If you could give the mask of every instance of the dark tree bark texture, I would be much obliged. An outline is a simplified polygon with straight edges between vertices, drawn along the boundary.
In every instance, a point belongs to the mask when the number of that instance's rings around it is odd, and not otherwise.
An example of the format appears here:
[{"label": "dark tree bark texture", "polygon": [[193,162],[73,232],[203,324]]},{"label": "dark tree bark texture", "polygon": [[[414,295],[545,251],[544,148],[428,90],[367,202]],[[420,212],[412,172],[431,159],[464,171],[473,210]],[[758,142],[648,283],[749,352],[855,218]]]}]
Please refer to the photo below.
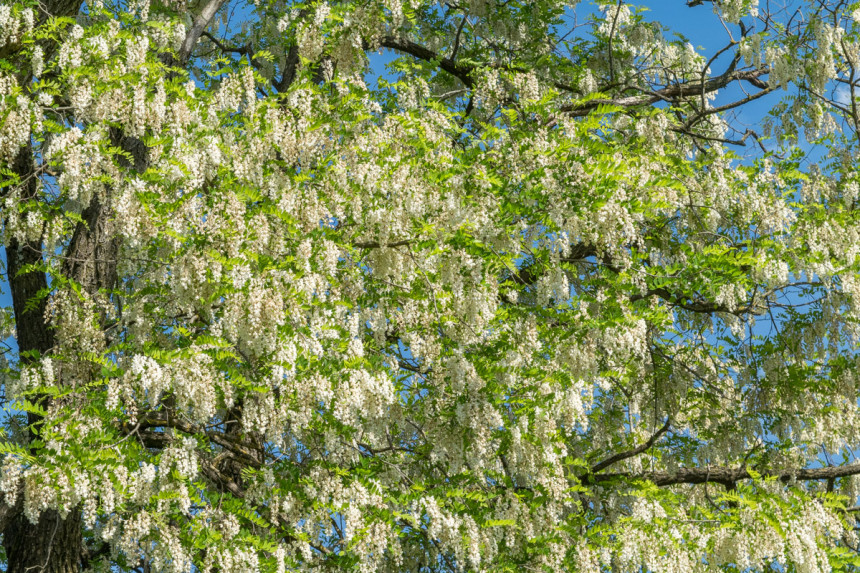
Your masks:
[{"label": "dark tree bark texture", "polygon": [[37,523],[33,525],[21,512],[9,525],[4,532],[4,544],[7,554],[7,573],[76,573],[80,570],[82,553],[81,512],[73,509],[63,520],[56,510],[49,510],[42,513]]},{"label": "dark tree bark texture", "polygon": [[[11,510],[2,532],[7,561],[6,573],[76,573],[80,571],[83,546],[80,511],[73,508],[64,519],[54,510],[43,512],[35,524],[23,514],[20,500]],[[43,259],[41,241],[20,242],[12,239],[6,247],[7,269],[14,310],[17,340],[20,352],[25,353],[21,360],[27,360],[26,353],[36,351],[41,355],[47,353],[54,345],[54,338],[45,317],[47,280],[45,272],[32,269],[26,272],[29,265],[41,266]],[[21,147],[13,168],[25,187],[21,191],[22,199],[28,199],[37,193],[37,181],[33,171],[34,161],[32,145]],[[40,19],[46,19],[50,16],[75,16],[81,7],[81,0],[49,0],[40,4]],[[31,427],[40,421],[37,415],[28,412],[28,422]]]}]

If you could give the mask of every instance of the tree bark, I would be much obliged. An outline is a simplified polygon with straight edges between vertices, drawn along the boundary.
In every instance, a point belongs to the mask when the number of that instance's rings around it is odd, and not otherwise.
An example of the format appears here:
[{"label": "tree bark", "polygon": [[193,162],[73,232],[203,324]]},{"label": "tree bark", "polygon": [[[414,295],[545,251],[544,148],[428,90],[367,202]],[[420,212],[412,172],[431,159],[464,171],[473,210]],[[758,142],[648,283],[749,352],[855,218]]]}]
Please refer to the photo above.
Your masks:
[{"label": "tree bark", "polygon": [[[7,559],[6,573],[75,573],[79,572],[83,546],[80,511],[74,508],[63,520],[57,511],[44,511],[36,523],[31,523],[21,512],[21,493],[15,506],[9,507],[3,523],[3,543]],[[46,322],[45,313],[47,299],[43,296],[47,288],[47,277],[43,271],[20,272],[28,265],[41,265],[43,258],[41,241],[27,241],[22,243],[14,239],[6,245],[7,270],[15,317],[17,341],[20,352],[37,351],[43,355],[54,347],[54,337]],[[24,201],[38,194],[37,182],[33,170],[33,147],[29,144],[20,149],[13,166],[14,171],[25,184],[22,194]],[[80,9],[83,0],[49,0],[39,4],[39,19],[42,23],[50,17],[74,16]],[[40,421],[38,416],[28,413],[28,422],[30,427]],[[35,305],[27,311],[27,301],[36,301]],[[48,44],[46,56],[50,54],[54,46]]]},{"label": "tree bark", "polygon": [[[44,512],[36,523],[32,523],[22,514],[19,503],[17,515],[10,518],[3,530],[3,544],[8,558],[6,573],[75,573],[79,571],[82,551],[81,517],[79,509],[73,509],[64,520],[54,510]],[[29,265],[41,265],[43,261],[42,241],[19,241],[13,238],[6,247],[8,279],[13,302],[18,346],[24,363],[31,359],[25,353],[35,351],[43,356],[54,347],[54,337],[45,318],[47,278],[42,270],[25,269]],[[32,146],[21,147],[13,167],[21,180],[27,182],[22,190],[22,200],[28,200],[37,194],[36,178],[32,176],[33,163]],[[29,429],[40,422],[40,416],[28,412]],[[47,400],[36,400],[43,403]]]},{"label": "tree bark", "polygon": [[[84,551],[81,509],[73,507],[63,519],[57,510],[44,511],[34,524],[22,513],[21,494],[15,506],[4,506],[3,520],[0,524],[7,561],[6,573],[76,573],[81,570]],[[113,289],[117,284],[117,259],[121,243],[113,231],[113,213],[109,194],[105,197],[95,196],[82,214],[83,222],[78,224],[68,245],[62,270],[65,275],[75,281],[101,306],[111,303],[109,299],[98,300],[101,289]],[[39,266],[44,262],[41,240],[21,242],[12,239],[6,247],[8,275],[14,310],[19,351],[24,353],[36,351],[41,355],[49,354],[55,345],[55,338],[45,315],[48,285],[46,273],[38,270],[21,271],[31,265]],[[125,136],[120,129],[111,129],[111,141],[129,155],[117,158],[121,167],[141,172],[146,170],[148,162],[146,146],[139,140]],[[38,187],[33,167],[34,157],[32,144],[28,144],[20,149],[13,166],[15,172],[24,184],[21,195],[22,200],[37,199]],[[74,16],[80,10],[81,0],[49,0],[40,6],[40,20],[44,21],[53,16]],[[193,45],[223,0],[209,0],[209,9],[195,23],[195,36],[183,44]],[[30,429],[41,421],[39,415],[27,414]],[[55,46],[49,46],[45,47],[48,54]],[[38,401],[47,406],[47,398]]]},{"label": "tree bark", "polygon": [[82,551],[81,514],[79,509],[73,509],[63,520],[56,510],[43,511],[36,524],[31,523],[21,512],[4,531],[4,544],[8,560],[6,573],[76,573],[80,570]]}]

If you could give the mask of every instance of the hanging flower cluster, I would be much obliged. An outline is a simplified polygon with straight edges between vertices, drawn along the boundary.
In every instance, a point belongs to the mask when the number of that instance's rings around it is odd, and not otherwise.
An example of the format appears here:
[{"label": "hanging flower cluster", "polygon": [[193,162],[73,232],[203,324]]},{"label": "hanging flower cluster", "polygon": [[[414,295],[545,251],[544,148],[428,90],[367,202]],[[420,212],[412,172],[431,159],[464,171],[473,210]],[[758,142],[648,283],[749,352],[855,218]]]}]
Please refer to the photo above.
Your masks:
[{"label": "hanging flower cluster", "polygon": [[[0,310],[0,336],[18,335],[0,362],[8,421],[0,448],[0,531],[40,526],[51,513],[78,531],[92,572],[145,566],[151,571],[288,571],[322,567],[364,571],[639,570],[680,572],[785,568],[822,573],[854,563],[858,466],[844,462],[858,441],[860,241],[853,76],[860,30],[849,14],[774,27],[754,0],[713,2],[713,10],[741,36],[725,49],[736,55],[728,71],[624,2],[603,6],[585,35],[570,21],[571,3],[472,1],[444,8],[417,0],[327,3],[95,3],[72,18],[18,1],[0,7],[0,229],[13,304]],[[726,112],[779,89],[787,90],[767,124],[776,141],[759,156],[740,157],[730,150],[739,129]],[[723,108],[715,93],[741,81],[761,94]],[[809,167],[795,145],[801,138],[825,146],[828,159]],[[375,50],[396,53],[388,77],[372,77]],[[841,79],[851,87],[849,104],[825,97]],[[236,7],[248,20],[239,32],[228,16]],[[561,49],[565,32],[578,33],[580,44]]]}]

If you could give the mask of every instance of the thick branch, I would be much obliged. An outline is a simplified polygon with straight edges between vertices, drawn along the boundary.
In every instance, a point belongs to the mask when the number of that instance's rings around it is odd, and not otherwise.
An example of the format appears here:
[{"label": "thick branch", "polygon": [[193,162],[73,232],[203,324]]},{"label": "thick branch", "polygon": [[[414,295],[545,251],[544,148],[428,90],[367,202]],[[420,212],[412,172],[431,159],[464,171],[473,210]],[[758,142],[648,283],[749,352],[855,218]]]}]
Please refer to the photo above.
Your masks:
[{"label": "thick branch", "polygon": [[421,60],[429,62],[438,62],[439,68],[448,73],[456,77],[464,84],[470,88],[474,86],[474,80],[470,74],[474,71],[474,67],[457,64],[453,59],[442,57],[437,53],[421,45],[411,41],[390,36],[382,37],[379,46],[411,55]]},{"label": "thick branch", "polygon": [[711,313],[720,312],[737,315],[746,314],[751,314],[758,315],[763,314],[765,310],[756,306],[752,301],[747,306],[733,309],[725,305],[705,300],[695,299],[673,293],[667,289],[661,288],[650,289],[643,294],[634,295],[630,297],[630,302],[636,302],[654,296],[659,297],[675,307],[698,313]]},{"label": "thick branch", "polygon": [[[236,456],[238,460],[245,464],[256,468],[260,468],[261,462],[255,452],[246,444],[241,442],[237,439],[232,439],[225,433],[208,430],[181,420],[173,416],[163,417],[148,415],[140,419],[137,429],[142,430],[157,428],[170,428],[177,429],[189,435],[200,434],[206,435],[211,442],[229,451]],[[148,437],[153,434],[144,434]],[[129,434],[133,430],[129,429]]]},{"label": "thick branch", "polygon": [[[675,485],[688,484],[718,483],[727,486],[731,486],[742,480],[752,479],[752,474],[745,468],[715,467],[704,467],[702,468],[681,468],[674,472],[652,472],[637,474],[622,472],[584,475],[580,477],[581,482],[588,485],[596,485],[607,484],[617,480],[645,480],[662,487]],[[784,482],[797,481],[827,480],[856,475],[860,475],[860,462],[851,465],[808,469],[799,469],[776,471],[762,470],[756,473],[763,478],[774,477]]]},{"label": "thick branch", "polygon": [[228,492],[235,497],[241,499],[245,498],[245,492],[237,483],[221,472],[210,461],[202,458],[200,466],[204,475],[218,487],[218,489],[224,492]]},{"label": "thick branch", "polygon": [[687,82],[668,86],[650,93],[615,98],[595,99],[581,104],[573,103],[562,107],[561,111],[577,117],[586,115],[601,105],[609,105],[627,108],[653,104],[662,101],[671,101],[678,98],[707,94],[723,88],[734,81],[746,81],[761,89],[769,89],[769,85],[758,78],[770,71],[766,69],[731,71],[709,79],[703,82]]},{"label": "thick branch", "polygon": [[177,55],[180,64],[185,64],[188,60],[195,45],[218,11],[226,0],[208,0],[203,6],[199,14],[194,17],[192,27],[188,30]]},{"label": "thick branch", "polygon": [[[47,304],[46,293],[48,287],[47,278],[43,271],[34,269],[44,265],[41,240],[32,240],[21,242],[13,236],[6,245],[7,271],[14,312],[16,329],[16,337],[20,353],[34,351],[45,355],[54,345],[53,331],[49,329],[44,319]],[[11,167],[20,181],[26,182],[20,187],[20,203],[25,203],[36,198],[38,194],[37,179],[31,176],[33,167],[33,149],[30,143],[20,148]]]},{"label": "thick branch", "polygon": [[381,243],[376,241],[354,242],[353,246],[357,248],[371,249],[400,247],[401,246],[406,246],[412,243],[412,240],[408,239],[404,239],[402,240],[394,241],[385,243]]}]

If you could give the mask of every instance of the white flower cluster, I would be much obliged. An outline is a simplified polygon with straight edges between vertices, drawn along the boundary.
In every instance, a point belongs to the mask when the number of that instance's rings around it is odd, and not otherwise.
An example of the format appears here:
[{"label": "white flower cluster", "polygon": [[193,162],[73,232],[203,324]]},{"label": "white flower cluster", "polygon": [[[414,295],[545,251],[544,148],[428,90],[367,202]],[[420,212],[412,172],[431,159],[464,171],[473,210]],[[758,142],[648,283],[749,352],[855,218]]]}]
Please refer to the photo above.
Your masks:
[{"label": "white flower cluster", "polygon": [[20,148],[28,142],[31,131],[34,110],[31,102],[25,96],[10,97],[17,86],[17,82],[13,76],[0,73],[0,115],[3,119],[0,125],[0,161],[8,162],[12,160],[18,152]]},{"label": "white flower cluster", "polygon": [[[90,294],[53,278],[47,313],[56,346],[41,361],[15,365],[5,390],[10,400],[49,386],[61,397],[45,403],[44,456],[28,465],[13,453],[3,460],[0,491],[9,501],[22,489],[29,519],[48,509],[83,512],[87,527],[131,563],[145,557],[154,571],[189,571],[195,558],[188,535],[211,541],[199,570],[249,571],[323,566],[333,552],[365,571],[409,571],[450,560],[458,567],[490,571],[500,559],[539,569],[705,571],[729,562],[745,568],[775,559],[802,571],[826,571],[828,546],[846,529],[813,486],[756,481],[741,493],[762,508],[754,512],[697,484],[636,498],[622,486],[596,485],[587,468],[609,458],[608,473],[668,472],[704,462],[736,467],[767,433],[789,444],[766,459],[773,468],[817,463],[810,443],[836,451],[860,440],[856,366],[847,352],[859,339],[860,283],[853,270],[860,251],[860,227],[849,217],[818,216],[852,209],[860,191],[852,178],[796,177],[775,164],[743,165],[717,149],[678,158],[693,147],[671,132],[676,118],[665,112],[581,120],[562,116],[543,72],[490,66],[474,74],[475,120],[441,108],[440,77],[409,77],[385,103],[359,81],[341,79],[349,58],[391,31],[371,8],[322,2],[269,23],[280,35],[295,29],[301,65],[331,54],[317,79],[335,89],[322,89],[302,74],[278,97],[262,97],[253,68],[234,61],[235,71],[195,84],[164,75],[156,55],[184,38],[185,25],[140,1],[133,9],[146,22],[70,26],[55,57],[64,74],[61,98],[19,96],[15,78],[0,75],[0,162],[9,162],[29,138],[43,108],[68,100],[73,120],[46,139],[41,158],[58,174],[41,192],[49,209],[24,208],[19,189],[3,198],[4,236],[46,241],[45,260],[54,278],[77,262],[63,259],[80,214],[97,200],[109,215],[101,241],[119,244],[118,283]],[[608,4],[595,33],[613,37],[619,55],[610,64],[631,87],[701,79],[706,62],[690,45],[668,41],[625,3]],[[769,82],[786,85],[802,72],[821,88],[840,70],[834,51],[844,32],[819,22],[811,30],[823,68],[809,71],[797,54],[749,35],[738,49],[748,65],[771,67]],[[545,40],[523,25],[505,27],[488,1],[465,3],[469,37],[498,36],[499,45],[543,55]],[[779,335],[794,345],[773,350],[754,336],[756,313],[779,308],[802,287],[816,294],[796,321],[779,315]],[[597,54],[576,77],[585,94],[598,90],[610,67],[606,54]],[[826,108],[785,108],[812,134],[830,133]],[[392,0],[381,9],[401,33],[420,33],[407,18],[421,6]],[[117,155],[117,135],[148,145],[142,170]],[[661,440],[648,454],[611,458],[646,442],[667,419],[679,440]],[[725,0],[715,7],[730,22],[755,13],[755,1]],[[69,462],[78,441],[99,453]],[[725,126],[716,115],[703,129],[722,138]],[[19,17],[0,6],[0,25]],[[33,52],[33,71],[52,65]],[[493,131],[484,140],[471,128]],[[840,488],[855,496],[856,482]]]},{"label": "white flower cluster", "polygon": [[747,16],[754,17],[758,16],[758,0],[720,0],[714,3],[714,8],[715,12],[721,14],[726,21],[733,23],[738,23],[742,18]]},{"label": "white flower cluster", "polygon": [[32,8],[28,7],[18,10],[14,10],[15,6],[11,4],[5,4],[0,7],[0,48],[5,45],[19,42],[22,36],[29,33],[33,30],[35,16]]}]

